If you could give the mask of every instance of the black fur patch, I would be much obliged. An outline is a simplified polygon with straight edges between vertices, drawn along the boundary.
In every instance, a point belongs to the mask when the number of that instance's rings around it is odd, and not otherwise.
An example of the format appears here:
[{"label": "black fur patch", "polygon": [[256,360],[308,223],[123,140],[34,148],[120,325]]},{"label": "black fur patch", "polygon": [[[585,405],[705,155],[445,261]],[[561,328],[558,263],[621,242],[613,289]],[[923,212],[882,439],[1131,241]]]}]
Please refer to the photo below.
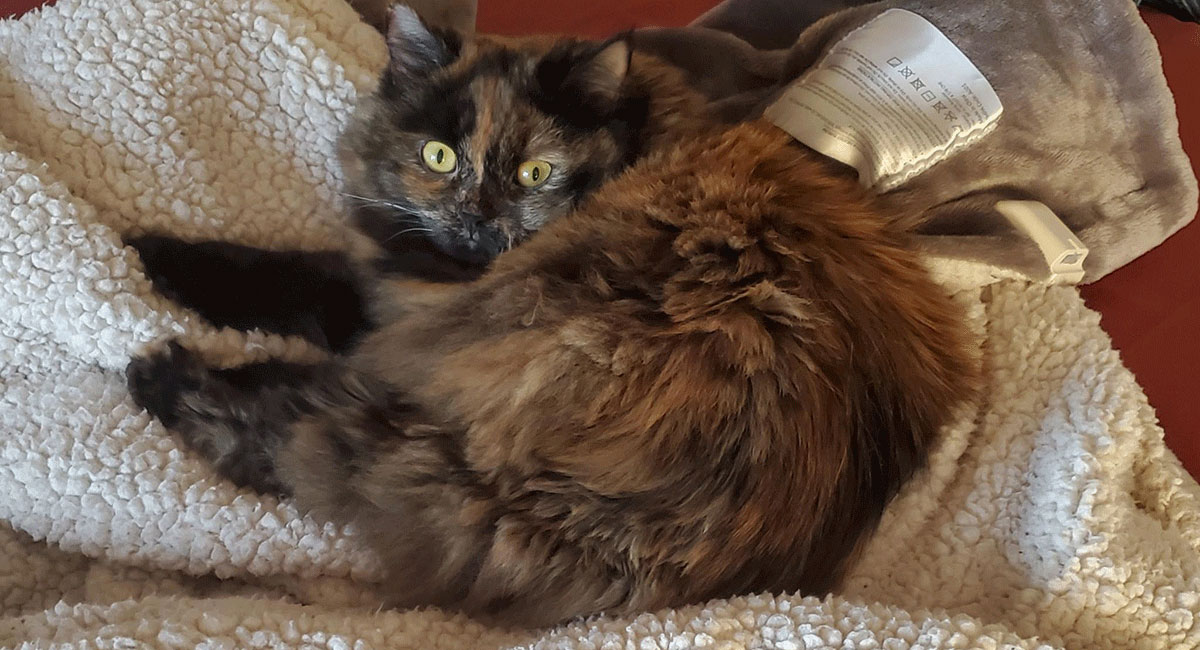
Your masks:
[{"label": "black fur patch", "polygon": [[137,250],[156,290],[195,310],[216,326],[245,330],[259,329],[284,335],[298,335],[336,351],[348,350],[361,334],[371,328],[359,279],[354,276],[345,254],[335,252],[271,251],[219,241],[190,242],[165,236],[148,235],[125,242]]},{"label": "black fur patch", "polygon": [[406,89],[408,96],[403,104],[406,108],[399,114],[398,127],[406,131],[425,134],[448,143],[456,143],[467,137],[475,128],[476,107],[468,91],[466,80],[453,79],[426,86]]},{"label": "black fur patch", "polygon": [[136,402],[168,428],[174,428],[179,422],[182,396],[201,388],[203,381],[203,369],[189,353],[176,343],[172,342],[165,351],[150,356],[133,359],[126,368],[127,385]]}]

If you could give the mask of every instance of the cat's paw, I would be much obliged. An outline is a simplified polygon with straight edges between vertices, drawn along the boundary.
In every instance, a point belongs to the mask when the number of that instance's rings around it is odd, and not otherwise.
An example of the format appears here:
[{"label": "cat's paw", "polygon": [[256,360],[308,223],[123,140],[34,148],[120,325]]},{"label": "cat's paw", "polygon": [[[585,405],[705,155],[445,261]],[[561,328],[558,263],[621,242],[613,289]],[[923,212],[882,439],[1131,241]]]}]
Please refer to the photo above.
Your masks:
[{"label": "cat's paw", "polygon": [[198,390],[203,386],[207,370],[195,355],[174,341],[165,348],[132,360],[126,368],[127,385],[136,403],[162,422],[166,427],[174,427],[179,421],[184,396]]}]

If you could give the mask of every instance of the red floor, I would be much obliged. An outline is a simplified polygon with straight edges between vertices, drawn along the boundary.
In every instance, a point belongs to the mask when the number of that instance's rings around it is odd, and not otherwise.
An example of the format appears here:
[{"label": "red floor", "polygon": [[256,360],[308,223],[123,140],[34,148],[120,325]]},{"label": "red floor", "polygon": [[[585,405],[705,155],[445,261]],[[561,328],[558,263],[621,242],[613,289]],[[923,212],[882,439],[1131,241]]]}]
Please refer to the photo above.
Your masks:
[{"label": "red floor", "polygon": [[[1155,250],[1082,291],[1087,303],[1102,314],[1103,323],[1128,367],[1133,370],[1158,413],[1170,445],[1195,477],[1200,475],[1200,372],[1200,239],[1200,224],[1194,222]],[[717,0],[605,0],[537,5],[525,0],[480,0],[479,21],[481,31],[513,34],[543,32],[558,32],[601,37],[630,27],[683,25],[714,4]],[[1200,161],[1200,78],[1192,69],[1200,58],[1200,26],[1181,23],[1163,15],[1148,12],[1144,14],[1161,47],[1166,75],[1176,96],[1185,148],[1196,166]],[[38,0],[0,0],[0,17],[16,14],[45,3]]]}]

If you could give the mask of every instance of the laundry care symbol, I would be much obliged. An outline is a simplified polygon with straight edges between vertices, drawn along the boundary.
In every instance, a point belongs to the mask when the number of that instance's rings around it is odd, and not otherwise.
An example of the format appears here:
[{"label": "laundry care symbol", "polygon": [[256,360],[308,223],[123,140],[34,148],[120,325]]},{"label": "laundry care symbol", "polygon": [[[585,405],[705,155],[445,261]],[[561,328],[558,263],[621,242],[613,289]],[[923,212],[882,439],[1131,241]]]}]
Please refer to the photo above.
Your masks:
[{"label": "laundry care symbol", "polygon": [[920,97],[930,105],[946,121],[955,123],[958,119],[950,107],[946,105],[944,101],[939,99],[936,93],[926,87],[925,83],[910,66],[904,64],[903,60],[898,57],[892,57],[887,60],[887,64],[891,67],[918,92]]}]

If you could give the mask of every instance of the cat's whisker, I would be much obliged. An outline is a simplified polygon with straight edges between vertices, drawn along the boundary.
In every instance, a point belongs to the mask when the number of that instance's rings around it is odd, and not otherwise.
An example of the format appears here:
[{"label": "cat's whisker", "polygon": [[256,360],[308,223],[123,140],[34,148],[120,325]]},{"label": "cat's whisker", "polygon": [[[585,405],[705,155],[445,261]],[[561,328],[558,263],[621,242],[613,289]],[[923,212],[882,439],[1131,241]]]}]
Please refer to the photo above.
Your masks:
[{"label": "cat's whisker", "polygon": [[344,197],[356,199],[369,202],[379,202],[382,200],[374,198],[367,197],[355,194],[344,192],[339,191],[338,194]]},{"label": "cat's whisker", "polygon": [[433,230],[429,228],[421,227],[415,227],[398,231],[381,242],[386,243],[398,237],[408,233],[417,232],[421,232],[427,234],[432,234]]},{"label": "cat's whisker", "polygon": [[407,209],[403,206],[399,204],[382,199],[366,197],[354,194],[339,192],[340,195],[346,198],[354,199],[363,202],[367,204],[385,206],[403,212],[407,212]]}]

